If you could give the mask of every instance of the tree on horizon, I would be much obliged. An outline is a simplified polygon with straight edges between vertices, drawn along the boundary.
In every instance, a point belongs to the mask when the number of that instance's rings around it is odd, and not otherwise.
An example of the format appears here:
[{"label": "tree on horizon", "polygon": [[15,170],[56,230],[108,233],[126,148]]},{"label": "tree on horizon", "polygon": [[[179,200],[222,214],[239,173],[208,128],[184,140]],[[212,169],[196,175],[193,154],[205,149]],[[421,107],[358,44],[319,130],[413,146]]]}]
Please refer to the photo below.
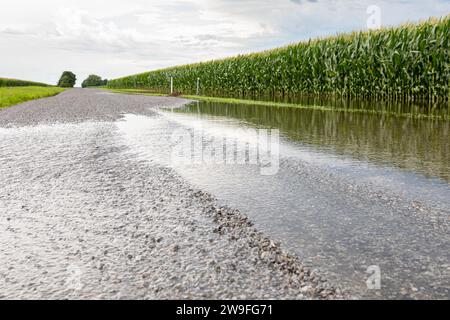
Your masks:
[{"label": "tree on horizon", "polygon": [[58,82],[58,85],[59,87],[68,88],[74,87],[76,82],[76,76],[73,72],[69,71],[64,71],[60,78]]}]

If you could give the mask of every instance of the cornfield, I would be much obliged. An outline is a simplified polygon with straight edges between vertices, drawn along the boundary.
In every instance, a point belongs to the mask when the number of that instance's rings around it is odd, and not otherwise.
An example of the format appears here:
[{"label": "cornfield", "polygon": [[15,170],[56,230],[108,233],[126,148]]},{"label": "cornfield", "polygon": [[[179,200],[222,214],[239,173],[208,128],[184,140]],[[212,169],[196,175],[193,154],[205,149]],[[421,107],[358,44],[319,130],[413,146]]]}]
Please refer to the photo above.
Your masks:
[{"label": "cornfield", "polygon": [[42,83],[14,79],[4,78],[0,78],[0,87],[18,87],[31,86],[48,87],[49,85]]},{"label": "cornfield", "polygon": [[228,97],[280,97],[285,97],[308,94],[333,95],[382,99],[448,100],[449,94],[450,67],[449,48],[450,16],[439,19],[431,19],[419,24],[409,24],[393,28],[346,34],[340,34],[334,37],[311,40],[268,51],[218,60],[163,69],[112,80],[107,85],[111,88],[129,88],[144,89],[160,93],[168,93],[172,76],[175,91],[185,94],[196,94],[199,80],[200,95]]}]

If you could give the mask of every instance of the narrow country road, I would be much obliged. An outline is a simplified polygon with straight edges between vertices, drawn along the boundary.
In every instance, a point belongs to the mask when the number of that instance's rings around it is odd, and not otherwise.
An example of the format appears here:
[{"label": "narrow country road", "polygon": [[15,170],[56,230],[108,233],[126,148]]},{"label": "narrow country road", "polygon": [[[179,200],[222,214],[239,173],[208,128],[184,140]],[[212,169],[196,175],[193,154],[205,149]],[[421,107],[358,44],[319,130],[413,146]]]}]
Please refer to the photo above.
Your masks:
[{"label": "narrow country road", "polygon": [[192,187],[171,169],[134,157],[120,139],[115,123],[125,114],[157,116],[153,108],[159,106],[179,106],[189,101],[175,98],[112,94],[99,90],[72,89],[54,97],[25,103],[0,111],[0,262],[0,298],[86,299],[223,298],[285,298],[294,299],[339,298],[342,294],[318,275],[303,267],[301,263],[255,229],[243,214],[231,208],[219,206],[218,202],[208,194]]}]

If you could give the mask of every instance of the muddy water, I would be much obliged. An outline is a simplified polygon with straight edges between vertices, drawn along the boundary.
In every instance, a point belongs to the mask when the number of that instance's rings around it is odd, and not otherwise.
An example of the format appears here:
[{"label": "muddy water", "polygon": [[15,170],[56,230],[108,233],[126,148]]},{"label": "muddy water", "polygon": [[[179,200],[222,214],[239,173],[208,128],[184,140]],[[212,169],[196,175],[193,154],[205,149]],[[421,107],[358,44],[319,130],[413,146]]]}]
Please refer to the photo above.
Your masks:
[{"label": "muddy water", "polygon": [[[237,105],[195,103],[178,109],[161,109],[158,117],[128,115],[118,123],[119,130],[130,148],[146,159],[174,167],[181,175],[197,186],[210,192],[227,204],[239,209],[251,218],[257,227],[279,242],[314,269],[318,269],[337,285],[360,297],[407,298],[449,298],[450,269],[449,250],[450,176],[449,123],[444,121],[422,120],[376,115]],[[230,138],[251,142],[252,129],[278,129],[280,133],[278,170],[273,175],[263,175],[259,164],[195,162],[181,164],[173,161],[174,137],[182,130],[201,133],[204,140]],[[194,145],[193,154],[201,152]]]}]

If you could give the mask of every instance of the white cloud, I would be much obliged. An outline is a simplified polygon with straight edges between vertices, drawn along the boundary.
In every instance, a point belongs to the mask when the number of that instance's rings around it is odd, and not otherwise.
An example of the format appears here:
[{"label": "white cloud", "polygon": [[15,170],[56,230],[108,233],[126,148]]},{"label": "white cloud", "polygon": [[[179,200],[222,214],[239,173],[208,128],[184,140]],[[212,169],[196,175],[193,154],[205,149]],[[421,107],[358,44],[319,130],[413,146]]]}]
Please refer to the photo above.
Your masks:
[{"label": "white cloud", "polygon": [[110,78],[157,68],[265,49],[313,37],[366,28],[366,7],[374,3],[382,8],[382,24],[389,25],[450,13],[450,0],[421,1],[417,0],[282,0],[278,1],[266,0],[99,0],[42,0],[38,2],[26,0],[16,0],[2,6],[0,13],[0,68],[2,75],[55,83],[62,70],[70,69],[78,74],[80,80],[91,73],[97,73],[104,77]]}]

